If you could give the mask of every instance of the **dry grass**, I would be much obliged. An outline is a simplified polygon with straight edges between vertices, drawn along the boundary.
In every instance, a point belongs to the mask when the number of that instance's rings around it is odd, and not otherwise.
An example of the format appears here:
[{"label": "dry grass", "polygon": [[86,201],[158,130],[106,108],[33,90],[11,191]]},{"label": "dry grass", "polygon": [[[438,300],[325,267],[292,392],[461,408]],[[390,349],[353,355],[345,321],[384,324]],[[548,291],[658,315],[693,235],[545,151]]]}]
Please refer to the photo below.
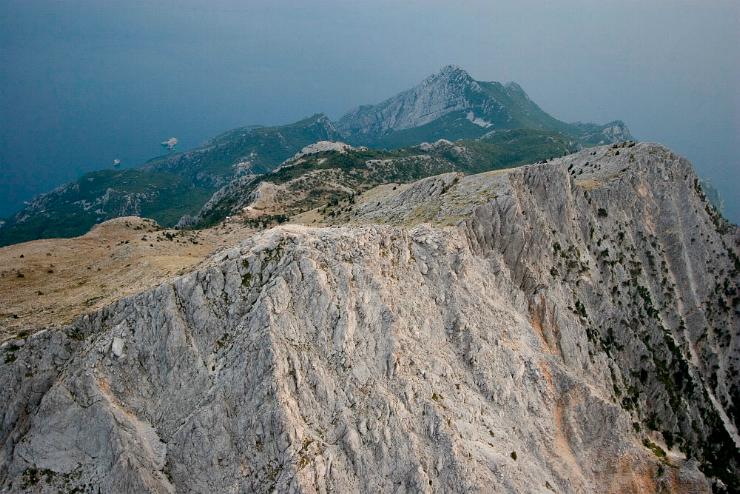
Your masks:
[{"label": "dry grass", "polygon": [[208,230],[184,232],[160,229],[154,222],[136,217],[115,219],[99,225],[86,235],[77,238],[39,240],[0,248],[0,341],[7,340],[22,331],[31,333],[44,327],[67,324],[81,314],[98,309],[122,297],[145,290],[192,268],[218,249],[233,244],[251,231],[238,223],[230,223]]},{"label": "dry grass", "polygon": [[584,179],[582,180],[576,180],[575,185],[585,190],[593,190],[600,187],[602,185],[600,181],[593,179]]},{"label": "dry grass", "polygon": [[311,226],[325,226],[325,220],[324,216],[320,211],[321,208],[316,208],[311,210],[298,214],[291,218],[290,223]]}]

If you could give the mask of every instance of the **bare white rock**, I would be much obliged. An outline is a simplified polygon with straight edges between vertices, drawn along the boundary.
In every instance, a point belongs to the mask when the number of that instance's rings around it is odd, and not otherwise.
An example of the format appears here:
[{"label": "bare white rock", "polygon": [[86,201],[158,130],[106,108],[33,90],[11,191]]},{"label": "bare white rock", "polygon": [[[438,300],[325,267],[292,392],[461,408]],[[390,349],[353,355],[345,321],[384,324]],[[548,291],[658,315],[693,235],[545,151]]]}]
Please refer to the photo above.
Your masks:
[{"label": "bare white rock", "polygon": [[[450,174],[419,181],[370,204],[357,203],[353,223],[328,229],[288,225],[259,233],[180,278],[82,317],[71,326],[34,335],[0,362],[0,485],[3,491],[59,492],[76,488],[105,492],[710,492],[710,482],[699,469],[708,437],[730,443],[725,465],[733,469],[732,389],[737,389],[738,318],[718,305],[715,285],[736,289],[737,228],[717,221],[697,190],[691,165],[660,146],[600,147],[540,165],[467,177]],[[668,451],[664,460],[643,444],[653,443]],[[677,446],[689,445],[694,459],[687,459]]]},{"label": "bare white rock", "polygon": [[123,348],[124,349],[125,340],[119,337],[114,337],[111,346],[111,350],[114,355],[119,358],[124,356]]}]

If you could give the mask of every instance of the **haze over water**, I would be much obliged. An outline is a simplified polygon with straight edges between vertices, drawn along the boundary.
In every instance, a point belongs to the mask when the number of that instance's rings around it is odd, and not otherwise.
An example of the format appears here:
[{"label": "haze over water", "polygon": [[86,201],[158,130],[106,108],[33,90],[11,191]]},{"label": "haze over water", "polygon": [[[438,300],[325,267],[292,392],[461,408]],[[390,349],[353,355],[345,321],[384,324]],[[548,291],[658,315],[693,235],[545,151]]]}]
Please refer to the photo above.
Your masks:
[{"label": "haze over water", "polygon": [[288,123],[320,111],[334,118],[357,104],[377,102],[415,84],[445,64],[458,64],[480,80],[517,81],[545,111],[563,120],[602,122],[623,119],[637,139],[662,143],[694,161],[700,175],[710,179],[727,202],[726,216],[740,222],[740,153],[737,148],[740,131],[740,7],[739,1],[631,0],[536,2],[530,1],[492,2],[390,1],[196,1],[0,0],[0,217],[12,214],[26,200],[91,170],[109,167],[116,157],[130,167],[162,153],[159,142],[175,135],[181,149],[188,149],[225,130],[242,125]]}]

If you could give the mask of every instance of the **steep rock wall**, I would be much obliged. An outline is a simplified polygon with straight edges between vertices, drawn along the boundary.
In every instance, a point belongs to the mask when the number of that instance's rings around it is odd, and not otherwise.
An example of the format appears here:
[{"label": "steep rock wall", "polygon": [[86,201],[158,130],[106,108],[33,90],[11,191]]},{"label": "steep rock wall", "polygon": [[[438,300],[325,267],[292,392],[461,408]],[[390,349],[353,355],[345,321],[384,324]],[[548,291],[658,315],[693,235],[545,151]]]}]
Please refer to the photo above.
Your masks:
[{"label": "steep rock wall", "polygon": [[[711,486],[699,468],[730,483],[737,468],[732,397],[736,396],[737,314],[718,307],[714,281],[727,293],[737,284],[737,232],[706,209],[688,164],[659,147],[639,145],[636,149],[601,148],[598,156],[584,152],[555,162],[487,176],[493,183],[459,226],[358,225],[317,229],[290,225],[267,231],[214,258],[210,265],[143,294],[123,299],[61,331],[48,331],[4,345],[0,376],[4,397],[2,411],[0,482],[5,489],[50,492],[77,487],[87,491],[214,492],[354,492],[365,491],[420,492],[476,491],[515,492],[707,492]],[[417,200],[462,196],[473,179],[454,181]]]}]

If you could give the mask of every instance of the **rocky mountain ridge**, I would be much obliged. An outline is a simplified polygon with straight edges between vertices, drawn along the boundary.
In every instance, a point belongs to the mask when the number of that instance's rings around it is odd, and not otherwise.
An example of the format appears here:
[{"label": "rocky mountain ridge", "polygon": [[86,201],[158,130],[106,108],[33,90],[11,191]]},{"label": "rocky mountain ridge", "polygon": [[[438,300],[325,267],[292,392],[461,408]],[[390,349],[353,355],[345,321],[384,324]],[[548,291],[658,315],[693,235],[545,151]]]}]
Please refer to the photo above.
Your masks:
[{"label": "rocky mountain ridge", "polygon": [[376,105],[366,105],[356,108],[339,119],[335,127],[350,142],[374,146],[397,147],[418,144],[420,134],[428,141],[444,138],[451,140],[479,137],[488,133],[506,129],[523,128],[554,131],[570,136],[582,145],[597,145],[631,140],[632,136],[622,121],[616,121],[603,125],[575,123],[569,124],[556,119],[545,112],[531,100],[522,87],[513,82],[506,83],[477,81],[458,66],[446,66],[438,73],[430,76],[416,86]]},{"label": "rocky mountain ridge", "polygon": [[[481,87],[468,73],[457,67],[446,66],[439,73],[431,75],[418,85],[391,98],[376,106],[370,105],[361,106],[345,115],[338,122],[339,131],[351,136],[356,133],[365,134],[380,134],[394,130],[402,130],[427,124],[453,111],[466,110],[472,106],[471,95],[483,93]],[[497,107],[501,112],[506,110],[502,107]]]},{"label": "rocky mountain ridge", "polygon": [[0,227],[0,246],[39,238],[76,236],[86,232],[94,225],[113,218],[134,215],[151,218],[166,226],[174,226],[183,216],[196,214],[212,195],[232,180],[248,175],[260,174],[271,170],[306,146],[318,141],[338,139],[339,135],[326,115],[318,114],[290,125],[271,127],[255,126],[233,130],[216,137],[200,148],[152,160],[141,167],[122,170],[103,170],[86,174],[77,181],[58,188],[33,200],[22,210]]},{"label": "rocky mountain ridge", "polygon": [[421,178],[452,171],[472,173],[510,167],[566,154],[576,148],[572,143],[557,133],[521,129],[499,132],[473,141],[465,140],[454,142],[445,140],[389,151],[372,150],[366,147],[353,148],[343,143],[312,144],[268,174],[238,177],[216,192],[196,216],[182,219],[180,226],[201,227],[215,224],[229,216],[246,216],[255,221],[269,221],[276,216],[284,218],[328,205],[332,207],[352,200],[360,193],[381,184],[410,182]]},{"label": "rocky mountain ridge", "polygon": [[193,272],[79,318],[66,328],[14,339],[1,347],[0,384],[6,390],[0,432],[0,484],[4,489],[105,491],[402,492],[706,492],[738,489],[737,407],[739,351],[738,284],[740,232],[721,218],[707,202],[689,163],[661,146],[631,143],[585,150],[543,164],[471,175],[448,173],[407,184],[383,185],[366,191],[324,219],[335,226],[316,228],[293,223],[265,230],[220,253]]},{"label": "rocky mountain ridge", "polygon": [[542,111],[517,84],[476,81],[459,67],[446,67],[417,86],[375,106],[365,106],[333,122],[325,115],[317,114],[293,124],[272,127],[252,126],[235,129],[220,135],[198,148],[157,158],[137,168],[104,170],[86,174],[78,180],[34,199],[20,212],[0,224],[0,246],[41,238],[77,236],[87,232],[93,225],[116,217],[135,215],[152,218],[164,226],[188,225],[205,205],[223,196],[222,187],[234,188],[245,181],[245,176],[269,173],[304,147],[319,141],[345,141],[352,145],[391,150],[439,140],[477,139],[498,132],[516,129],[559,133],[570,149],[632,139],[626,126],[618,121],[605,125],[564,123]]}]

